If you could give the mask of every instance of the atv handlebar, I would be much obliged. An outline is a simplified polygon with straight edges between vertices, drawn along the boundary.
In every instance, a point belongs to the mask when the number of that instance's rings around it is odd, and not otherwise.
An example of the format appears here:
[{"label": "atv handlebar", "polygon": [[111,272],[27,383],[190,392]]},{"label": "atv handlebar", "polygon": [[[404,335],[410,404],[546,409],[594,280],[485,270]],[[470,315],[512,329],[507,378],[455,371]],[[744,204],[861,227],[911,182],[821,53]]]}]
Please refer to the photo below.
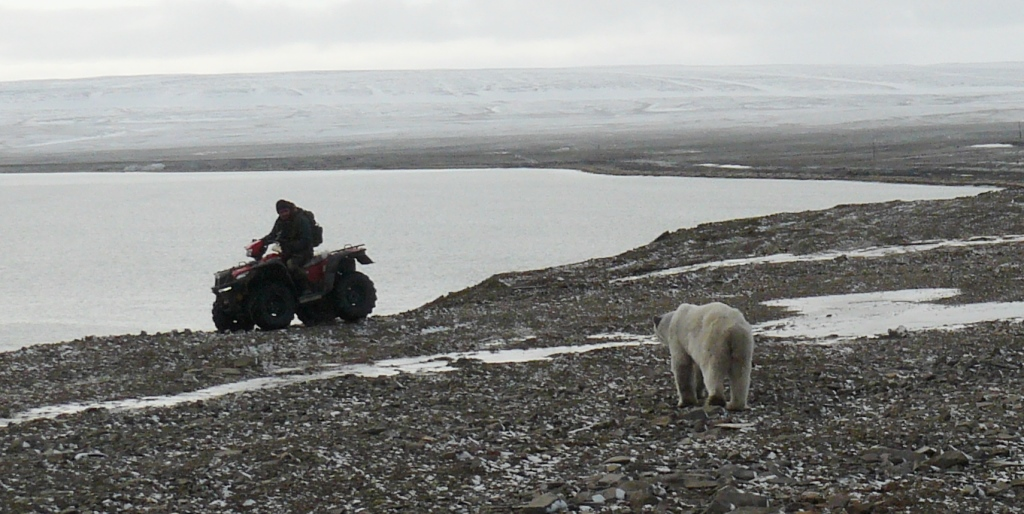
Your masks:
[{"label": "atv handlebar", "polygon": [[267,248],[268,244],[261,239],[254,239],[250,244],[246,246],[246,255],[256,260],[260,260],[264,254]]}]

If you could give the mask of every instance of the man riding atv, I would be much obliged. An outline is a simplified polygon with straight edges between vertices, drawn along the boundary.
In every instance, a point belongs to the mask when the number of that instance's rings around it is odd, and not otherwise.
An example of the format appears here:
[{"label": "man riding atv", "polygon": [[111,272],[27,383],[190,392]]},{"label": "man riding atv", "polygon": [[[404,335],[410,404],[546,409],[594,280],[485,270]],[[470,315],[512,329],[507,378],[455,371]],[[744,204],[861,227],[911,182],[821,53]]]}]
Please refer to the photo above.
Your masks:
[{"label": "man riding atv", "polygon": [[305,289],[307,285],[305,275],[302,271],[302,266],[312,259],[314,246],[313,235],[313,224],[306,212],[288,200],[280,199],[276,203],[277,218],[270,233],[260,239],[265,246],[277,242],[281,249],[280,257],[297,283]]},{"label": "man riding atv", "polygon": [[[313,255],[313,248],[323,242],[322,231],[311,212],[299,208],[286,200],[279,200],[276,205],[279,215],[270,234],[249,244],[245,249],[252,260],[215,273],[213,292],[216,296],[212,311],[214,324],[219,331],[251,330],[256,325],[265,331],[286,328],[296,315],[306,325],[325,323],[339,317],[348,322],[357,322],[367,317],[376,305],[376,289],[371,279],[355,269],[357,264],[367,265],[373,262],[362,245],[350,246]],[[273,242],[280,250],[270,247]]]}]

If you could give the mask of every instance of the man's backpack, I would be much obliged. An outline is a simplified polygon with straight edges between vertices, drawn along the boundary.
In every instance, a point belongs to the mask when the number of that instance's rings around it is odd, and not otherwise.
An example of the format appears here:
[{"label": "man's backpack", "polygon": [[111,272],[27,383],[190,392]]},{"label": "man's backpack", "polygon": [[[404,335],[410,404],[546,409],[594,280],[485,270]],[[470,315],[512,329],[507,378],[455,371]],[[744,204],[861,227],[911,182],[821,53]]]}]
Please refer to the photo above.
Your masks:
[{"label": "man's backpack", "polygon": [[323,243],[323,228],[316,222],[314,213],[308,210],[301,209],[301,212],[306,216],[310,223],[312,236],[312,247],[317,247]]}]

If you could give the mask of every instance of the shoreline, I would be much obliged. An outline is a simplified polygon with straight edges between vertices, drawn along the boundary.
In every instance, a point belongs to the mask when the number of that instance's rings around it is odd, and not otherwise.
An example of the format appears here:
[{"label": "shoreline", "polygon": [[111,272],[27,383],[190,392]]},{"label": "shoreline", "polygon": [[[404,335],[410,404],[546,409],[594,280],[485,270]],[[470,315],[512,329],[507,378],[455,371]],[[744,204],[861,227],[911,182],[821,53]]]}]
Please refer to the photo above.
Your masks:
[{"label": "shoreline", "polygon": [[52,153],[0,158],[0,173],[92,172],[158,171],[171,172],[233,171],[245,172],[276,171],[535,167],[576,169],[593,173],[754,178],[777,178],[944,184],[1020,185],[1024,171],[1024,140],[1019,140],[1017,123],[947,124],[859,129],[832,127],[791,127],[768,129],[720,129],[703,132],[690,129],[649,131],[641,129],[611,133],[584,129],[559,135],[484,136],[430,139],[400,139],[349,144],[302,144],[111,151],[97,152],[89,155]]}]

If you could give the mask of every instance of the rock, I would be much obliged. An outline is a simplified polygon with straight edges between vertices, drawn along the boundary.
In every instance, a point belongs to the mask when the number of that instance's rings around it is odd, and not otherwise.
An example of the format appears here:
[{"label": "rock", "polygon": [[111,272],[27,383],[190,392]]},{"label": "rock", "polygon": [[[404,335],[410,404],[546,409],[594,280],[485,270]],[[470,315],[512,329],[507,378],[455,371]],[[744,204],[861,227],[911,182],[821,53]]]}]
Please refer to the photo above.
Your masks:
[{"label": "rock", "polygon": [[718,491],[713,498],[711,504],[705,512],[709,514],[722,514],[735,511],[737,509],[749,507],[762,508],[768,507],[769,501],[767,497],[741,491],[733,486],[726,486]]},{"label": "rock", "polygon": [[652,419],[651,421],[651,425],[664,427],[671,425],[673,422],[673,418],[670,416],[659,416]]},{"label": "rock", "polygon": [[731,477],[741,481],[750,481],[757,477],[757,473],[752,470],[736,465],[727,465],[718,470],[719,475],[725,477]]},{"label": "rock", "polygon": [[990,496],[995,496],[1003,493],[1013,488],[1013,486],[1010,482],[1000,481],[985,488],[986,494]]},{"label": "rock", "polygon": [[925,465],[935,467],[942,469],[948,469],[953,467],[964,466],[968,465],[970,461],[969,457],[961,451],[948,451],[931,458],[924,462]]},{"label": "rock", "polygon": [[89,458],[105,458],[108,456],[102,452],[98,451],[89,451],[87,452],[83,452],[79,453],[74,456],[74,460],[78,461]]},{"label": "rock", "polygon": [[904,326],[901,325],[894,329],[888,329],[888,338],[893,339],[903,339],[909,337],[909,330]]},{"label": "rock", "polygon": [[845,511],[849,514],[869,514],[874,512],[875,504],[868,502],[863,502],[856,500],[851,500],[847,506]]},{"label": "rock", "polygon": [[600,491],[596,496],[601,496],[604,501],[623,500],[627,497],[627,493],[624,489],[617,487],[613,487]]},{"label": "rock", "polygon": [[800,494],[800,501],[813,504],[818,504],[824,502],[824,496],[820,492],[814,491],[806,491]]},{"label": "rock", "polygon": [[684,487],[687,489],[709,489],[716,488],[721,485],[717,481],[705,480],[694,478],[687,478],[684,482]]},{"label": "rock", "polygon": [[649,490],[639,490],[628,494],[629,504],[634,511],[642,511],[646,505],[655,505],[659,502],[659,498]]},{"label": "rock", "polygon": [[627,464],[632,462],[634,458],[627,456],[616,456],[607,459],[603,462],[606,464]]},{"label": "rock", "polygon": [[840,493],[830,497],[826,505],[826,508],[835,510],[836,509],[844,509],[851,503],[851,498],[848,494]]},{"label": "rock", "polygon": [[546,514],[562,512],[568,509],[568,504],[558,495],[554,493],[547,493],[533,499],[533,500],[519,509],[524,514]]},{"label": "rock", "polygon": [[709,419],[709,413],[703,408],[694,408],[689,410],[680,416],[680,419],[690,421],[704,421]]}]

